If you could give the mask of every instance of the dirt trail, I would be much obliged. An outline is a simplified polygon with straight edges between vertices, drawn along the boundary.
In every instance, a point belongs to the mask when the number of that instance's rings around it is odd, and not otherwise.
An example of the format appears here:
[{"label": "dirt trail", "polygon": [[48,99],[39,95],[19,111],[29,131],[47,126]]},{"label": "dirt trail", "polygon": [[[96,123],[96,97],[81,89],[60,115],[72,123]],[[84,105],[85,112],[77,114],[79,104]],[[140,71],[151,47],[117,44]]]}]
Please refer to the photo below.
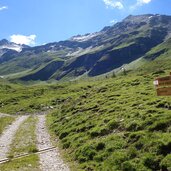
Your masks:
[{"label": "dirt trail", "polygon": [[21,116],[19,117],[4,131],[0,137],[0,160],[5,159],[7,156],[8,150],[9,152],[10,144],[11,144],[16,132],[19,127],[28,117],[29,116]]},{"label": "dirt trail", "polygon": [[[44,153],[39,154],[40,160],[40,166],[42,171],[68,171],[70,170],[68,166],[64,164],[64,163],[60,156],[59,152],[56,148]],[[46,125],[46,120],[45,115],[40,115],[39,117],[38,115],[38,120],[39,120],[37,124],[36,132],[37,136],[37,144],[38,150],[40,150],[50,148],[52,147],[52,144],[50,140],[50,136],[47,130]]]}]

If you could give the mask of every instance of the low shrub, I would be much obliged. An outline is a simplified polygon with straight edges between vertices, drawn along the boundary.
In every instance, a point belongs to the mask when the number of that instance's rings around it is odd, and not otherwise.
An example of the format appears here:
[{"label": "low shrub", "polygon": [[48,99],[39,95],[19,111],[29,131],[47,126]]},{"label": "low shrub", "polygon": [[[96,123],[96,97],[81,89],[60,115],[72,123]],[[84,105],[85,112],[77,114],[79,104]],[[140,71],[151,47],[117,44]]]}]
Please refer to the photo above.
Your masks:
[{"label": "low shrub", "polygon": [[170,171],[171,169],[171,154],[169,154],[161,161],[160,165],[162,169],[162,171]]}]

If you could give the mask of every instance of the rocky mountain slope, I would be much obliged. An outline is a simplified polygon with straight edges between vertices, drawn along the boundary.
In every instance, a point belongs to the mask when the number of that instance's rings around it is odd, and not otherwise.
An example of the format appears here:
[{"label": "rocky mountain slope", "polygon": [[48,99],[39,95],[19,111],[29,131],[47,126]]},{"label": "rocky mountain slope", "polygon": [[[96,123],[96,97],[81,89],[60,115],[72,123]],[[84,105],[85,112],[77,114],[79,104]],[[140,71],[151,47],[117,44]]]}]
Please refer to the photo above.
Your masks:
[{"label": "rocky mountain slope", "polygon": [[15,58],[15,55],[22,51],[25,48],[29,48],[29,46],[17,44],[12,42],[7,41],[9,40],[3,39],[0,42],[0,63],[1,63],[11,60],[14,56]]},{"label": "rocky mountain slope", "polygon": [[[126,64],[128,64],[140,58],[147,62],[155,60],[164,53],[170,53],[168,49],[160,50],[160,47],[163,48],[162,44],[166,43],[170,44],[169,38],[171,37],[171,16],[161,15],[156,15],[146,14],[148,15],[129,16],[122,21],[110,27],[106,27],[99,32],[83,35],[74,36],[69,40],[51,43],[41,46],[23,48],[21,52],[11,51],[4,53],[6,61],[1,55],[0,60],[0,75],[6,75],[15,73],[19,73],[16,77],[24,81],[33,80],[42,80],[55,79],[59,80],[68,78],[70,79],[85,75],[92,76],[100,75],[121,67]],[[155,48],[158,48],[159,52],[155,52]],[[149,54],[153,54],[150,58]]]}]

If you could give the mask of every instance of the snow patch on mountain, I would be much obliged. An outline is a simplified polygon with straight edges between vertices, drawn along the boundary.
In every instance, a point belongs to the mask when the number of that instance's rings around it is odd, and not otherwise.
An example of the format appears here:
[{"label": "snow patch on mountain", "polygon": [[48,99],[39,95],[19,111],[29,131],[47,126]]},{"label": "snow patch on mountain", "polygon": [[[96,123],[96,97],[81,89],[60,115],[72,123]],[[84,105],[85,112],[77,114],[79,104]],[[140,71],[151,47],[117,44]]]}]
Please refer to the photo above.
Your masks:
[{"label": "snow patch on mountain", "polygon": [[0,46],[0,49],[7,49],[14,50],[18,52],[21,52],[22,50],[22,46],[21,45],[13,44],[9,44],[11,45],[6,45]]},{"label": "snow patch on mountain", "polygon": [[148,18],[150,19],[154,17],[155,16],[149,16]]},{"label": "snow patch on mountain", "polygon": [[97,33],[93,33],[84,35],[78,35],[71,38],[70,40],[75,41],[82,42],[87,41],[103,33],[99,32],[95,32]]},{"label": "snow patch on mountain", "polygon": [[6,49],[13,50],[19,52],[21,52],[23,48],[29,47],[29,46],[22,44],[24,45],[13,43],[15,42],[11,42],[5,39],[2,39],[0,42],[0,50],[6,50],[4,49],[8,50]]}]

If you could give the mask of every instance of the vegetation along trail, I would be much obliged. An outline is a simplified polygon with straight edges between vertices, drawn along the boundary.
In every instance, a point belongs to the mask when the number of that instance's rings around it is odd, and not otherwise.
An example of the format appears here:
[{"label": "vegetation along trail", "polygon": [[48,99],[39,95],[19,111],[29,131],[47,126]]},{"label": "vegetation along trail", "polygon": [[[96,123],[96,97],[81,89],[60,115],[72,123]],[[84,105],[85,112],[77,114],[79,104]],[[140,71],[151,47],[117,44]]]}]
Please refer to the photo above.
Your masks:
[{"label": "vegetation along trail", "polygon": [[[48,170],[53,171],[69,171],[69,169],[64,163],[60,157],[60,155],[57,149],[55,148],[53,149],[39,154],[40,160],[41,170],[46,171]],[[53,147],[51,142],[50,140],[50,136],[46,128],[46,119],[45,115],[39,115],[38,118],[38,122],[36,130],[37,138],[37,144],[38,150],[49,149]]]},{"label": "vegetation along trail", "polygon": [[0,160],[1,160],[7,157],[7,154],[9,150],[10,145],[14,137],[16,132],[19,127],[28,117],[29,116],[21,116],[17,118],[16,121],[13,122],[12,125],[9,126],[3,133],[0,137]]}]

